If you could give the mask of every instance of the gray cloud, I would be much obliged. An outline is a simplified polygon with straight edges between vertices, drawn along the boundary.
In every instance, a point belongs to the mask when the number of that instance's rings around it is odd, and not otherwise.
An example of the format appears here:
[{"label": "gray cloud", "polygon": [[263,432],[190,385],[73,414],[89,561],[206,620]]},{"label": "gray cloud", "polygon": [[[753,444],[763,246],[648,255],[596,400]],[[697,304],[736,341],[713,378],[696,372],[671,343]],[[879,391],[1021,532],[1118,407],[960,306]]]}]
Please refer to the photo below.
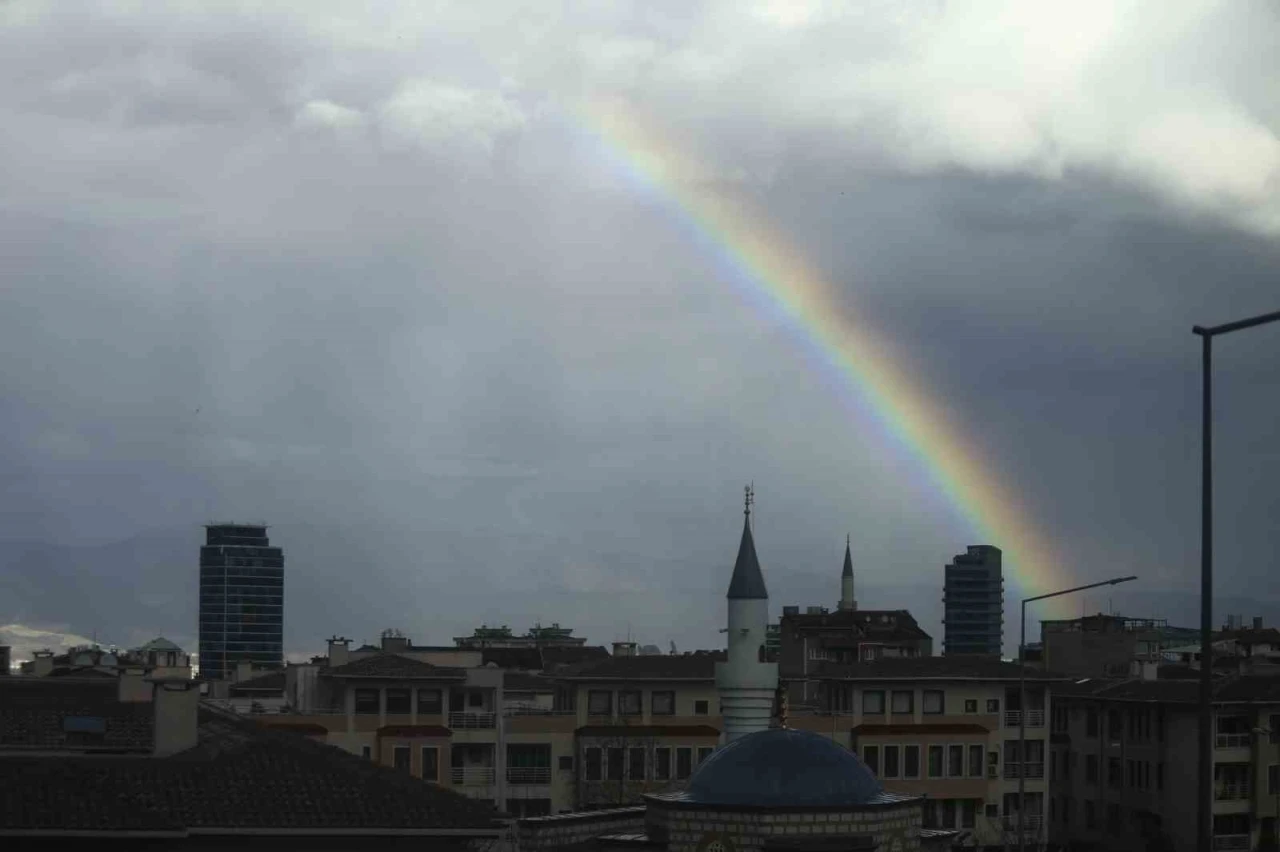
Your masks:
[{"label": "gray cloud", "polygon": [[[386,4],[373,14],[319,1],[304,7],[111,5],[5,4],[0,13],[0,258],[0,538],[74,549],[8,566],[12,623],[192,638],[197,524],[220,516],[270,519],[290,561],[289,647],[311,651],[331,631],[367,635],[392,623],[437,642],[482,620],[560,620],[604,642],[631,627],[647,641],[711,645],[740,520],[736,501],[744,479],[758,483],[760,552],[779,603],[833,598],[842,535],[854,534],[864,604],[912,606],[936,629],[939,567],[976,534],[839,376],[816,360],[799,330],[745,298],[742,279],[666,207],[619,174],[567,107],[598,95],[624,95],[703,157],[707,180],[747,193],[830,281],[842,304],[873,325],[1065,556],[1064,578],[1138,571],[1188,613],[1194,600],[1198,362],[1190,325],[1275,309],[1277,110],[1265,81],[1276,22],[1262,5],[1204,4],[1173,15],[1122,3],[1082,7],[1070,28],[1018,3],[999,16],[956,4],[909,16],[884,3],[845,13],[793,4],[599,5],[445,6],[427,20],[416,4]],[[1261,330],[1222,345],[1221,588],[1265,588],[1276,546],[1275,337]]]}]

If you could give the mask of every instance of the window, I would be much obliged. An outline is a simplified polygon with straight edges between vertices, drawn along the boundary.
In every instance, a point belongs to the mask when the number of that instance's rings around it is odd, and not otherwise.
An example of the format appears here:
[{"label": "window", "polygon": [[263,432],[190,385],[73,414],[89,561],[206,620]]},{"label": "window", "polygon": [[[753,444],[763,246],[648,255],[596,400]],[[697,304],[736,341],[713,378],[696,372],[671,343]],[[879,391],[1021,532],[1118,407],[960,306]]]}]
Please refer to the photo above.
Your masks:
[{"label": "window", "polygon": [[949,745],[948,750],[947,773],[948,777],[957,778],[964,776],[964,745]]},{"label": "window", "polygon": [[899,746],[895,745],[885,745],[883,753],[883,772],[882,777],[887,778],[899,778],[901,770],[899,760],[900,755]]},{"label": "window", "polygon": [[1271,714],[1269,717],[1269,731],[1270,729],[1269,742],[1272,744],[1280,744],[1280,714]]},{"label": "window", "polygon": [[484,697],[482,693],[478,691],[473,691],[468,693],[467,702],[469,708],[474,709],[483,709]]},{"label": "window", "polygon": [[646,777],[646,749],[642,747],[633,747],[628,749],[628,780],[635,781],[644,781]]},{"label": "window", "polygon": [[385,692],[386,708],[386,714],[393,714],[408,715],[412,712],[411,705],[411,693],[409,689],[401,688],[387,688]]},{"label": "window", "polygon": [[423,746],[421,751],[422,779],[429,781],[439,781],[439,769],[438,748],[431,746]]},{"label": "window", "polygon": [[1163,791],[1164,769],[1164,765],[1162,761],[1157,764],[1156,783],[1157,791]]},{"label": "window", "polygon": [[1098,736],[1098,713],[1097,709],[1093,707],[1089,707],[1086,711],[1086,737],[1095,738]]},{"label": "window", "polygon": [[354,712],[357,714],[376,715],[380,713],[380,699],[379,690],[374,688],[356,688],[354,692]]},{"label": "window", "polygon": [[679,747],[676,751],[676,780],[687,780],[692,773],[692,749],[689,747]]},{"label": "window", "polygon": [[663,746],[654,748],[654,767],[653,774],[654,780],[663,781],[668,781],[671,777],[671,751],[670,747]]},{"label": "window", "polygon": [[1085,779],[1087,783],[1096,784],[1099,782],[1099,760],[1097,755],[1089,754],[1086,758]]},{"label": "window", "polygon": [[909,690],[894,690],[892,693],[892,700],[891,711],[895,714],[909,714],[914,712],[913,703],[914,692]]},{"label": "window", "polygon": [[1107,782],[1109,787],[1118,789],[1122,786],[1123,774],[1120,758],[1116,757],[1109,757],[1107,763]]},{"label": "window", "polygon": [[1274,764],[1270,764],[1267,770],[1267,795],[1275,795],[1280,794],[1280,765]]},{"label": "window", "polygon": [[1122,738],[1122,731],[1121,714],[1119,710],[1115,709],[1110,709],[1107,714],[1107,729],[1106,734],[1110,742],[1119,742]]},{"label": "window", "polygon": [[418,713],[428,715],[441,714],[443,705],[441,690],[437,689],[423,688],[418,690]]},{"label": "window", "polygon": [[675,715],[675,691],[655,691],[651,693],[651,715]]},{"label": "window", "polygon": [[961,828],[974,828],[975,824],[977,804],[977,800],[971,799],[961,800],[961,810],[960,814],[961,820]]},{"label": "window", "polygon": [[1092,800],[1086,800],[1084,804],[1085,827],[1088,829],[1095,829],[1097,824],[1096,809],[1096,803]]},{"label": "window", "polygon": [[1121,819],[1120,808],[1117,803],[1109,803],[1107,806],[1107,827],[1109,832],[1118,833],[1121,829]]},{"label": "window", "polygon": [[984,750],[984,746],[980,744],[972,744],[968,746],[968,773],[970,777],[979,778],[983,776]]},{"label": "window", "polygon": [[862,693],[862,713],[868,715],[883,715],[885,711],[885,693],[881,690],[864,690]]},{"label": "window", "polygon": [[985,807],[985,815],[987,818],[994,819],[998,818],[999,814],[999,808],[998,804],[987,804]]},{"label": "window", "polygon": [[588,715],[595,716],[612,716],[612,692],[605,690],[590,690],[588,693]]},{"label": "window", "polygon": [[697,751],[697,761],[699,765],[708,758],[710,757],[714,750],[712,747],[699,747]]},{"label": "window", "polygon": [[880,776],[879,755],[879,746],[873,745],[868,745],[863,747],[863,761],[873,774],[877,776]]},{"label": "window", "polygon": [[706,700],[696,700],[694,703],[694,714],[702,716],[709,714],[709,702]]},{"label": "window", "polygon": [[943,714],[945,711],[945,693],[941,690],[924,690],[922,694],[922,710],[924,714]]},{"label": "window", "polygon": [[948,829],[954,828],[956,823],[957,809],[957,800],[953,799],[944,799],[942,802],[942,817],[941,828]]},{"label": "window", "polygon": [[639,690],[619,690],[618,695],[619,715],[624,716],[637,716],[642,714],[642,692]]},{"label": "window", "polygon": [[606,751],[606,778],[610,781],[622,781],[624,777],[624,762],[625,750],[620,747],[609,747]]},{"label": "window", "polygon": [[603,780],[603,770],[602,749],[598,747],[589,747],[584,749],[584,778],[588,781],[599,781]]},{"label": "window", "polygon": [[928,766],[928,778],[939,778],[943,777],[943,766],[944,750],[942,745],[929,745],[927,754]]},{"label": "window", "polygon": [[1062,763],[1062,778],[1065,782],[1071,780],[1073,767],[1075,762],[1076,756],[1074,752],[1066,751]]},{"label": "window", "polygon": [[393,767],[398,770],[409,771],[410,767],[410,748],[406,746],[397,746],[393,748]]},{"label": "window", "polygon": [[989,714],[998,714],[1000,711],[1000,699],[987,699],[986,704],[986,712]]},{"label": "window", "polygon": [[964,699],[964,712],[967,714],[976,714],[978,711],[978,703],[977,699]]},{"label": "window", "polygon": [[903,777],[909,779],[918,778],[920,774],[920,747],[917,745],[907,745],[903,747]]},{"label": "window", "polygon": [[573,755],[563,755],[558,758],[558,769],[561,771],[567,771],[571,772],[573,769]]},{"label": "window", "polygon": [[361,747],[361,754],[362,758],[367,759],[371,759],[372,752],[371,747],[366,745]]}]

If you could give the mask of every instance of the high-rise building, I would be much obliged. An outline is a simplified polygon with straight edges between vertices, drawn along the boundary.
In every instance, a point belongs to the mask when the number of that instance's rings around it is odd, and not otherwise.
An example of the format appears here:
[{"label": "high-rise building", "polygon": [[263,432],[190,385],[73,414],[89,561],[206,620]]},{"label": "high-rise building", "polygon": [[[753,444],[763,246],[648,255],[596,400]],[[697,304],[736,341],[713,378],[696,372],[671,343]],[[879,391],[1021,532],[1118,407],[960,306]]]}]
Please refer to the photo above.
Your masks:
[{"label": "high-rise building", "polygon": [[206,527],[206,542],[200,553],[199,659],[201,678],[216,680],[227,679],[241,661],[247,662],[256,667],[280,667],[283,663],[283,616],[284,564],[282,548],[270,546],[266,525],[214,524]]},{"label": "high-rise building", "polygon": [[1003,634],[1003,581],[1000,549],[990,545],[968,546],[966,553],[957,555],[945,568],[944,585],[944,624],[943,655],[968,655],[1001,656]]}]

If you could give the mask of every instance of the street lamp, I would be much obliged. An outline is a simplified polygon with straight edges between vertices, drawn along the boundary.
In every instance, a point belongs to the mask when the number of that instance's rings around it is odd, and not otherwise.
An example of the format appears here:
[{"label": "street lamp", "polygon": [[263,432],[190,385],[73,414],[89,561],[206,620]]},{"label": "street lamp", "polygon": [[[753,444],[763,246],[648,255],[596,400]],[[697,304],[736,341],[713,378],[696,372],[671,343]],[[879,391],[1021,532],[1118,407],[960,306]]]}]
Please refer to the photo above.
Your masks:
[{"label": "street lamp", "polygon": [[1212,777],[1213,773],[1212,690],[1212,596],[1213,592],[1212,513],[1211,370],[1212,338],[1218,335],[1246,329],[1280,320],[1280,311],[1212,327],[1193,326],[1192,332],[1202,337],[1203,404],[1202,411],[1202,519],[1200,709],[1199,717],[1198,840],[1196,848],[1206,850],[1212,848]]},{"label": "street lamp", "polygon": [[1018,780],[1018,816],[1017,827],[1019,852],[1025,852],[1025,825],[1026,729],[1026,672],[1025,659],[1026,637],[1026,607],[1028,603],[1104,586],[1112,586],[1137,579],[1136,576],[1125,576],[1026,598],[1021,601],[1019,657],[1019,720],[1018,757],[1019,763]]}]

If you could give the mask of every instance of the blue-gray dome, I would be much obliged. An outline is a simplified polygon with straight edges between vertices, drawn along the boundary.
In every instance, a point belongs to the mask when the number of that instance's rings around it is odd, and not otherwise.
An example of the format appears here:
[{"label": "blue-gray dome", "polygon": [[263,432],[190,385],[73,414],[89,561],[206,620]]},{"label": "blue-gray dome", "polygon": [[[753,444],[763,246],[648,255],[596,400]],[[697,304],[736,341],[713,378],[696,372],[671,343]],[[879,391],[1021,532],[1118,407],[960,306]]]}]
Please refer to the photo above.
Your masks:
[{"label": "blue-gray dome", "polygon": [[749,734],[719,749],[700,765],[688,782],[685,798],[698,803],[755,806],[849,806],[867,803],[883,793],[883,787],[873,773],[854,753],[827,737],[812,732],[780,728]]}]

